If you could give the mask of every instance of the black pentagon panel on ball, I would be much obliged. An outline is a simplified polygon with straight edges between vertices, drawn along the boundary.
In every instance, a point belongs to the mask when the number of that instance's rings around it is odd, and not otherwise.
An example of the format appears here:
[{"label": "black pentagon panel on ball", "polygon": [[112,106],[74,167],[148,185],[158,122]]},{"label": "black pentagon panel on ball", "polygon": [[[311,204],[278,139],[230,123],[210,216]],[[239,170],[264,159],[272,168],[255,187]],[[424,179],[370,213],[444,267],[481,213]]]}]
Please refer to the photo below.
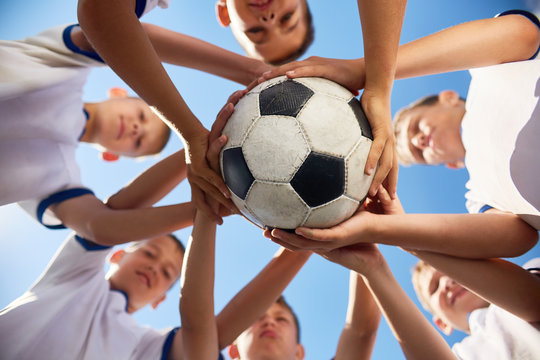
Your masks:
[{"label": "black pentagon panel on ball", "polygon": [[242,152],[241,146],[224,150],[223,155],[223,169],[224,179],[226,184],[234,194],[244,201],[252,184],[255,180],[248,167]]},{"label": "black pentagon panel on ball", "polygon": [[291,80],[287,80],[283,82],[276,84],[262,91],[259,96],[260,115],[280,115],[296,117],[296,116],[309,99],[314,93],[313,91],[302,84]]},{"label": "black pentagon panel on ball", "polygon": [[371,127],[363,109],[359,100],[353,97],[348,104],[352,109],[355,115],[361,129],[363,136],[373,140],[373,137]]},{"label": "black pentagon panel on ball", "polygon": [[315,152],[311,152],[294,176],[290,183],[295,190],[310,208],[322,205],[339,197],[344,193],[345,183],[345,164],[344,159],[333,156]]}]

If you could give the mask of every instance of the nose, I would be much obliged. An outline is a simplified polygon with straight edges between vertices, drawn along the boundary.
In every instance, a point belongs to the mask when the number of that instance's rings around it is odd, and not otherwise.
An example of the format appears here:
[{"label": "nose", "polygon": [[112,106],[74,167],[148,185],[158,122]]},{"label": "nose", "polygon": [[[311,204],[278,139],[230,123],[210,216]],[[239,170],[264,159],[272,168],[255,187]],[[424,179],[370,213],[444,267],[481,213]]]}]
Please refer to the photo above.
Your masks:
[{"label": "nose", "polygon": [[446,276],[444,276],[439,280],[442,282],[443,288],[444,290],[448,291],[455,287],[456,283],[457,284],[453,279]]},{"label": "nose", "polygon": [[265,315],[261,320],[261,324],[264,328],[265,327],[269,325],[274,323],[275,322],[273,317],[271,316]]},{"label": "nose", "polygon": [[274,12],[270,10],[264,13],[260,16],[261,21],[267,24],[273,24],[275,21],[276,16],[275,16]]},{"label": "nose", "polygon": [[419,131],[411,140],[412,145],[421,150],[423,150],[427,147],[429,146],[428,141],[428,136],[421,131]]},{"label": "nose", "polygon": [[133,121],[131,125],[131,127],[130,132],[132,136],[138,136],[141,130],[141,126],[137,121]]}]

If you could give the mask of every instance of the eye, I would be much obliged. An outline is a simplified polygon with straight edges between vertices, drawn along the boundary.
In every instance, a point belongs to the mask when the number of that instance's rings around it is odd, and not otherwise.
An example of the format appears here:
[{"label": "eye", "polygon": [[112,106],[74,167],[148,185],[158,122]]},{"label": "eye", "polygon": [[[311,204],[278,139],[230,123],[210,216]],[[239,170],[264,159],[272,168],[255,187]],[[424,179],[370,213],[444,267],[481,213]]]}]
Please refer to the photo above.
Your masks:
[{"label": "eye", "polygon": [[263,28],[261,27],[254,27],[252,28],[251,28],[247,30],[246,31],[246,32],[251,34],[255,34],[259,33],[263,31]]},{"label": "eye", "polygon": [[290,20],[292,18],[293,12],[288,12],[290,13],[287,13],[283,16],[281,17],[280,22],[283,24]]},{"label": "eye", "polygon": [[288,319],[285,317],[279,316],[281,317],[277,317],[277,321],[282,322],[288,322]]},{"label": "eye", "polygon": [[142,137],[138,137],[136,141],[136,145],[135,143],[137,149],[140,148],[140,147],[142,143]]},{"label": "eye", "polygon": [[139,116],[140,120],[143,121],[145,120],[145,115],[143,110],[141,110]]},{"label": "eye", "polygon": [[167,270],[163,270],[163,273],[166,279],[170,280],[172,276],[170,272]]}]

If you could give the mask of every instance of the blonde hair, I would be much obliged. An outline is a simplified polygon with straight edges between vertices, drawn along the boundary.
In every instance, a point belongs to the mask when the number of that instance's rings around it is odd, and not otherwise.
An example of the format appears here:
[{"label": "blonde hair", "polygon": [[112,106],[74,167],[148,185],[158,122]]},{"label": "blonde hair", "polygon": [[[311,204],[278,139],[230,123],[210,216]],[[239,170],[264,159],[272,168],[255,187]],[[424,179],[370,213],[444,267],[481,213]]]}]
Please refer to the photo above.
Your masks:
[{"label": "blonde hair", "polygon": [[430,95],[419,99],[406,106],[397,111],[393,120],[394,133],[396,140],[396,149],[399,163],[404,166],[408,166],[417,162],[410,150],[409,146],[408,131],[408,124],[404,120],[405,116],[411,111],[421,106],[431,106],[439,101],[439,95]]},{"label": "blonde hair", "polygon": [[420,259],[412,269],[412,283],[418,299],[421,304],[425,310],[429,311],[430,313],[434,313],[433,309],[429,303],[429,299],[425,298],[425,294],[422,290],[425,288],[425,284],[421,283],[422,278],[422,274],[423,274],[428,270],[433,269],[430,265],[421,260]]}]

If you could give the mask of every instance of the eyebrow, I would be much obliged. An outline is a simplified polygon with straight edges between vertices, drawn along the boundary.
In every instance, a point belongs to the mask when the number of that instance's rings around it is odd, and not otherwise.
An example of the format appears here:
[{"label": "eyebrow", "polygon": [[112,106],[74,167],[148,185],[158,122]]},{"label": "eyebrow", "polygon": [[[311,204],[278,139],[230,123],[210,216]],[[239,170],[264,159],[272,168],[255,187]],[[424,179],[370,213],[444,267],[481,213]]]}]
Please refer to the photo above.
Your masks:
[{"label": "eyebrow", "polygon": [[[261,28],[264,32],[263,39],[262,39],[258,41],[254,41],[252,42],[258,45],[259,45],[263,44],[267,42],[268,32],[269,31],[265,28],[260,26],[256,26],[251,28],[245,31],[248,32],[249,30]],[[299,17],[296,22],[289,27],[285,29],[284,33],[287,34],[291,33],[298,25],[301,21],[300,17]]]}]

